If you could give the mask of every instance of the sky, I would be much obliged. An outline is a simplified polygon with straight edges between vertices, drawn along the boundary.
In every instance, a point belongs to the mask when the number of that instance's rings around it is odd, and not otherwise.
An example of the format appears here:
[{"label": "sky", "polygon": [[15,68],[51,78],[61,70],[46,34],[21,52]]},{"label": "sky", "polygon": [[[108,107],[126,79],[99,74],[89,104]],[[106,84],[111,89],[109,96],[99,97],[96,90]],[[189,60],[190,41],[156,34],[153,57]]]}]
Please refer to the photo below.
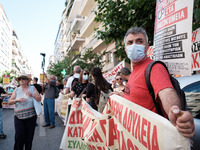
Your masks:
[{"label": "sky", "polygon": [[27,58],[32,69],[34,73],[34,76],[39,77],[39,74],[43,72],[41,65],[43,58],[39,53],[46,53],[45,62],[45,73],[47,67],[50,55],[53,55],[54,49],[54,44],[58,30],[62,17],[62,13],[65,8],[65,0],[0,0],[0,4],[2,5],[5,12],[10,23],[11,23],[12,27],[16,32],[21,46],[22,52]]}]

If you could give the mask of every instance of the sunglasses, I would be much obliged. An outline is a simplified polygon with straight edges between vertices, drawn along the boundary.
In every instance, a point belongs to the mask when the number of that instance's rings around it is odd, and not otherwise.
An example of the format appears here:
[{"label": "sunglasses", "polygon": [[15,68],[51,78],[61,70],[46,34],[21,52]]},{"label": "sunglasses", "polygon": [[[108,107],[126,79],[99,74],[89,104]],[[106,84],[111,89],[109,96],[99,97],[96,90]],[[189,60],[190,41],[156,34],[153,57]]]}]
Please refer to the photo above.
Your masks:
[{"label": "sunglasses", "polygon": [[88,73],[84,73],[84,75],[90,75]]},{"label": "sunglasses", "polygon": [[22,77],[18,79],[19,81],[22,80],[28,80],[28,78],[24,77]]},{"label": "sunglasses", "polygon": [[122,80],[122,78],[119,78],[115,80],[119,81],[117,80]]}]

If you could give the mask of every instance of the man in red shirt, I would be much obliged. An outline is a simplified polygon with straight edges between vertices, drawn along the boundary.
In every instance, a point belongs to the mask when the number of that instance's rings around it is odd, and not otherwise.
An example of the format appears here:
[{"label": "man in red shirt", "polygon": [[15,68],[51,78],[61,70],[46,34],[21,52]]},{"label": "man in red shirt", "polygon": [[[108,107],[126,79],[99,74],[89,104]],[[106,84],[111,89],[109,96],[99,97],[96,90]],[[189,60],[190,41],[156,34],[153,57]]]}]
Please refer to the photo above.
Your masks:
[{"label": "man in red shirt", "polygon": [[[129,59],[130,59],[133,67],[133,70],[126,86],[124,94],[124,98],[125,98],[133,102],[154,112],[157,113],[153,100],[148,90],[145,80],[145,76],[144,74],[147,66],[152,60],[147,57],[147,51],[149,46],[148,43],[148,38],[145,30],[139,27],[135,27],[128,30],[124,38],[125,46],[125,50]],[[165,115],[170,121],[179,131],[182,135],[189,138],[194,136],[194,121],[192,116],[190,112],[186,111],[180,111],[181,106],[179,98],[171,83],[169,75],[166,69],[159,63],[154,65],[151,71],[151,75],[150,79],[156,96],[155,99],[161,103],[163,110]]]}]

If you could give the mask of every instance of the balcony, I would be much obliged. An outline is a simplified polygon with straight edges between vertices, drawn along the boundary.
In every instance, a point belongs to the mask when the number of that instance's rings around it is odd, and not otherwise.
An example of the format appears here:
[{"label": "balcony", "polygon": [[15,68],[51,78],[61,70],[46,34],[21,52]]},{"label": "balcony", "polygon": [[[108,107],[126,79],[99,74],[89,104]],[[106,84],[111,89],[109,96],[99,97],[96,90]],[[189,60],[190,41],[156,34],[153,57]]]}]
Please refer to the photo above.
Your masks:
[{"label": "balcony", "polygon": [[85,23],[81,29],[80,31],[81,37],[89,37],[93,32],[94,34],[94,28],[99,26],[100,24],[100,22],[96,23],[98,22],[94,22],[95,14],[96,13],[92,12],[85,22]]},{"label": "balcony", "polygon": [[89,15],[94,8],[96,4],[97,3],[93,0],[83,0],[81,4],[80,11],[80,15],[83,16],[89,16]]},{"label": "balcony", "polygon": [[78,35],[77,33],[73,40],[71,44],[71,48],[72,50],[77,49],[79,49],[85,41],[85,38],[83,38],[79,37],[79,33]]}]

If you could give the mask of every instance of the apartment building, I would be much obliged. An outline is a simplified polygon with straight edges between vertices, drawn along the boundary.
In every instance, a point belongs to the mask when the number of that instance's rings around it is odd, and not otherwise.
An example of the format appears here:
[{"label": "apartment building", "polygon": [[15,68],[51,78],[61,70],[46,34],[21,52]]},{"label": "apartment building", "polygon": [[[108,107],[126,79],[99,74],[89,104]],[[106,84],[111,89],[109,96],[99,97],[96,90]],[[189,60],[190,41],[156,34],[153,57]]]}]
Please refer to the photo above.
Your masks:
[{"label": "apartment building", "polygon": [[0,6],[0,76],[6,70],[10,71],[11,69],[12,63],[12,28],[11,24],[10,24],[5,12],[1,4]]},{"label": "apartment building", "polygon": [[58,60],[62,60],[67,54],[72,60],[72,64],[81,55],[85,54],[86,51],[91,48],[95,53],[101,53],[104,51],[108,52],[104,58],[102,59],[106,60],[106,64],[104,65],[103,72],[107,71],[111,69],[116,65],[118,64],[118,58],[115,58],[115,54],[116,50],[115,48],[115,44],[113,43],[106,45],[104,41],[98,39],[94,36],[98,33],[93,29],[97,27],[102,30],[102,28],[101,24],[94,21],[95,17],[95,13],[94,12],[97,8],[97,3],[93,0],[69,0],[65,10],[64,11],[62,16],[62,20],[59,27],[58,34],[56,38],[54,53],[55,55],[55,64]]},{"label": "apartment building", "polygon": [[14,76],[15,75],[18,76],[19,74],[24,73],[32,74],[32,70],[30,65],[28,62],[27,58],[23,55],[22,51],[16,31],[13,30],[12,26],[9,21],[3,8],[1,4],[0,7],[0,75],[1,75],[6,71],[12,72]]}]

